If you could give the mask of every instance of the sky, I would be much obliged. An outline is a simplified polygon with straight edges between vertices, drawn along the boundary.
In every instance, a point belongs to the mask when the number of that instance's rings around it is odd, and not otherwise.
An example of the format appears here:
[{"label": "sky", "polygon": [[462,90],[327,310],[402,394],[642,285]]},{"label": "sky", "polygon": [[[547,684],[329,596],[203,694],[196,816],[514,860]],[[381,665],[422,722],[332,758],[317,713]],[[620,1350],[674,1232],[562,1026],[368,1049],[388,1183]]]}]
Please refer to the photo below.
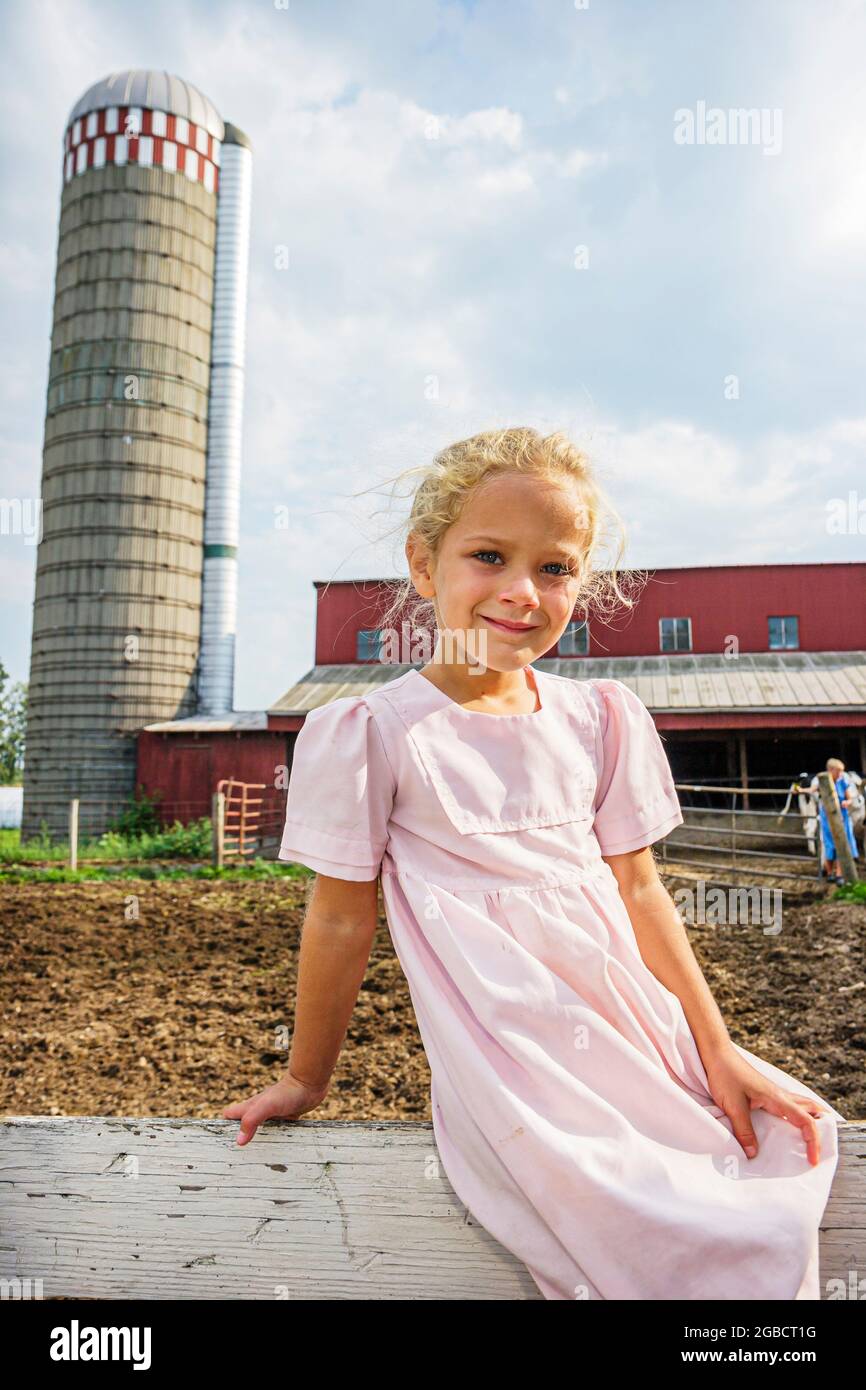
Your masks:
[{"label": "sky", "polygon": [[[253,142],[253,166],[235,708],[265,709],[314,664],[315,581],[407,574],[398,528],[409,507],[408,483],[390,488],[397,473],[427,463],[442,446],[482,430],[516,424],[568,432],[586,451],[629,532],[625,564],[652,570],[671,566],[848,561],[864,559],[866,416],[866,141],[866,4],[861,0],[577,0],[319,0],[127,3],[123,0],[3,0],[0,16],[4,74],[0,87],[1,289],[0,498],[39,497],[61,183],[61,142],[70,108],[96,80],[127,67],[166,69],[200,88]],[[28,680],[36,549],[20,535],[0,534],[0,660],[14,680]],[[841,531],[827,521],[837,499],[848,500],[850,521]],[[738,126],[738,109],[762,113],[754,125]]]}]

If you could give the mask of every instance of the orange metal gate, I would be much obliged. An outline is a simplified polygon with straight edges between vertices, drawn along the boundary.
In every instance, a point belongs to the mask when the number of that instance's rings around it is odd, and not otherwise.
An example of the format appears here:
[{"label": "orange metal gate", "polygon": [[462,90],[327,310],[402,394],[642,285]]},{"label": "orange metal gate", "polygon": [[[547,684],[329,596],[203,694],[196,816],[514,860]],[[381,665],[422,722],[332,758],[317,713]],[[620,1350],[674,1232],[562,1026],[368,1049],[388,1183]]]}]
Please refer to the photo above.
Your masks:
[{"label": "orange metal gate", "polygon": [[262,792],[267,784],[250,784],[230,778],[218,781],[217,792],[224,795],[224,818],[222,840],[222,857],[231,855],[241,858],[254,853],[260,835],[262,796],[251,796],[250,792]]}]

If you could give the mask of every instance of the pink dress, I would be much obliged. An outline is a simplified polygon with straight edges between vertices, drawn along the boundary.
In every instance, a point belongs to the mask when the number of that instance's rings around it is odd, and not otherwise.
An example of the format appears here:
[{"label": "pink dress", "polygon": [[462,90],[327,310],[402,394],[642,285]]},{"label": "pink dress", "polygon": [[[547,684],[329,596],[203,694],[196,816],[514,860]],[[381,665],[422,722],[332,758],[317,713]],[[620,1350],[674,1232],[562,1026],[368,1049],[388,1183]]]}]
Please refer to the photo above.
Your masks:
[{"label": "pink dress", "polygon": [[433,1129],[441,1161],[456,1195],[494,1238],[523,1261],[546,1299],[721,1300],[819,1299],[818,1230],[838,1160],[836,1122],[845,1118],[807,1086],[741,1047],[738,1053],[783,1088],[822,1102],[820,1164],[810,1166],[800,1130],[763,1110],[751,1111],[760,1154],[749,1161],[733,1136],[731,1122],[709,1094],[704,1066],[680,1002],[645,966],[615,877],[602,858],[653,844],[683,821],[667,758],[649,712],[629,687],[614,678],[577,681],[532,667],[542,707],[530,714],[496,715],[464,709],[414,669],[362,697],[342,697],[309,713],[296,741],[280,857],[336,878],[370,881],[380,875],[392,943],[406,977],[430,1068]]}]

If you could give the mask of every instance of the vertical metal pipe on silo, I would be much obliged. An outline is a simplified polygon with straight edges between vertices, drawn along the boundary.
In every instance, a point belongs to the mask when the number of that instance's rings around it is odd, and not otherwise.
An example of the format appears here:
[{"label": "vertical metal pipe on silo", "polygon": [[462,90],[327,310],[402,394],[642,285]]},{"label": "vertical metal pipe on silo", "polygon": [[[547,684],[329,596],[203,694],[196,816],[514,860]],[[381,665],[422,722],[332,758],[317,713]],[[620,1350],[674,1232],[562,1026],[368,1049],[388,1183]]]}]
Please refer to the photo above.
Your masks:
[{"label": "vertical metal pipe on silo", "polygon": [[237,558],[239,527],[246,312],[249,249],[252,160],[250,142],[238,128],[226,122],[222,146],[218,202],[208,421],[201,636],[197,690],[198,712],[215,714],[233,710],[234,670],[237,604]]}]

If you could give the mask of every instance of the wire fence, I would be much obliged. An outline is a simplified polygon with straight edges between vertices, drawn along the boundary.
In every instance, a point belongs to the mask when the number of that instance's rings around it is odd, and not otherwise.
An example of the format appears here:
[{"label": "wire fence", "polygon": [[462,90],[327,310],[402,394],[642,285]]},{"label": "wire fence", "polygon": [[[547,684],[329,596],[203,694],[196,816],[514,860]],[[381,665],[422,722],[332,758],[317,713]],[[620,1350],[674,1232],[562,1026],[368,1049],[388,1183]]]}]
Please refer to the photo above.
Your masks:
[{"label": "wire fence", "polygon": [[[768,777],[750,780],[747,786],[722,778],[674,783],[685,820],[659,846],[660,857],[667,868],[706,869],[717,875],[729,870],[756,879],[775,879],[804,883],[820,876],[820,837],[818,829],[819,794],[796,778]],[[284,829],[287,789],[230,778],[221,781],[211,798],[164,798],[151,803],[156,833],[166,835],[175,827],[201,827],[197,852],[181,842],[167,844],[165,857],[200,857],[202,851],[218,865],[261,857],[275,860]],[[69,846],[69,860],[75,866],[80,848],[84,859],[112,824],[121,826],[135,809],[128,801],[91,798],[62,802],[53,811],[50,841]],[[862,842],[862,815],[854,831]],[[126,835],[136,833],[127,819]]]},{"label": "wire fence", "polygon": [[[36,864],[94,864],[135,857],[137,846],[145,858],[207,860],[230,863],[255,857],[275,858],[284,828],[287,790],[224,778],[213,797],[167,798],[134,804],[119,798],[60,798],[54,803],[41,802],[39,820],[7,828],[20,830],[19,848],[4,849],[4,861]],[[222,822],[217,821],[217,794],[224,796],[225,812]]]},{"label": "wire fence", "polygon": [[[766,786],[734,784],[732,779],[674,783],[685,819],[661,844],[661,858],[666,867],[706,868],[715,874],[729,871],[755,878],[807,884],[820,877],[819,791],[792,778],[779,786]],[[862,813],[856,823],[862,845]]]}]

